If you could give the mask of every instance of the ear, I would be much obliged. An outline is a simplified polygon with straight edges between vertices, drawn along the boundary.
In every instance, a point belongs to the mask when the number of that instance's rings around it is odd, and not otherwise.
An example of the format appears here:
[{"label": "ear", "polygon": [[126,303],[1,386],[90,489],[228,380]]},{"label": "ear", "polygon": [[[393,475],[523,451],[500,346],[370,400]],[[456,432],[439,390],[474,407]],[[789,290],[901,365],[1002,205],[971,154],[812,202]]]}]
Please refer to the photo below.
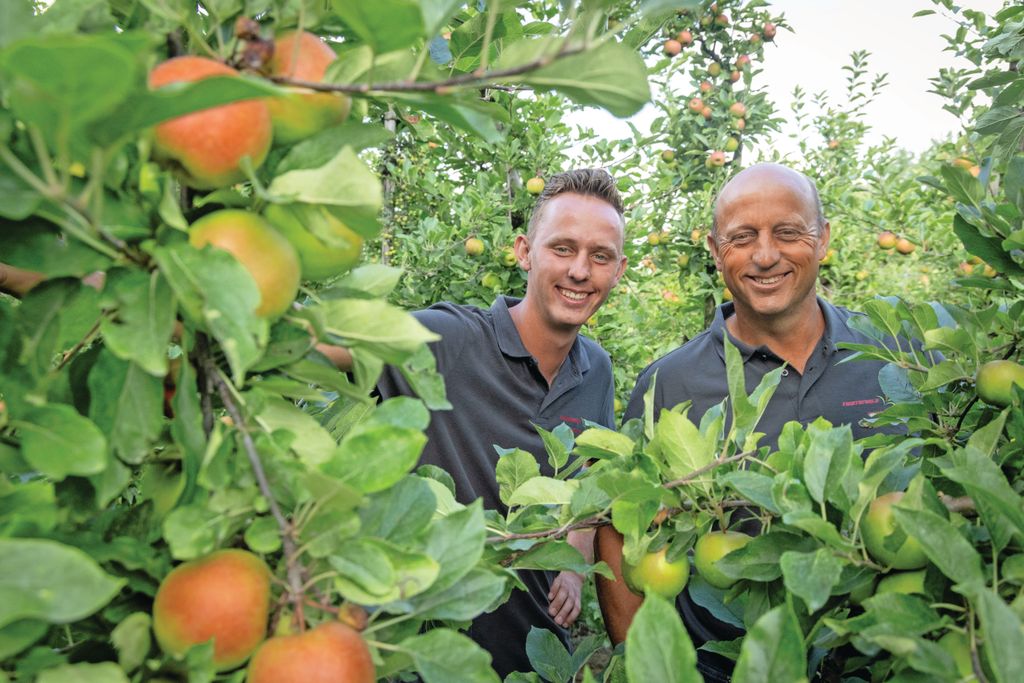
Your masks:
[{"label": "ear", "polygon": [[717,270],[722,271],[722,263],[719,252],[717,242],[710,231],[706,238],[706,242],[713,257]]},{"label": "ear", "polygon": [[826,221],[820,230],[818,245],[818,259],[820,260],[824,259],[827,254],[830,241],[830,223]]},{"label": "ear", "polygon": [[524,270],[529,272],[531,267],[530,262],[530,256],[531,246],[525,235],[520,234],[516,236],[513,249],[517,259],[518,265]]}]

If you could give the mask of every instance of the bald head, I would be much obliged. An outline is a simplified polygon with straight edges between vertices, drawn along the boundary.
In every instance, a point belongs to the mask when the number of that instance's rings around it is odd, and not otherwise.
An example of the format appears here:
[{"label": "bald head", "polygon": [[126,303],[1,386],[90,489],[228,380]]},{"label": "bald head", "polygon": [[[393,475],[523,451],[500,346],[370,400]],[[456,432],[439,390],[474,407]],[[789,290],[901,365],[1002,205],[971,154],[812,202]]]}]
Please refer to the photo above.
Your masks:
[{"label": "bald head", "polygon": [[752,191],[759,191],[769,187],[784,188],[804,197],[807,215],[813,216],[819,232],[826,223],[821,202],[815,183],[805,175],[786,166],[772,163],[762,163],[750,167],[739,172],[726,183],[716,199],[713,216],[711,235],[717,237],[721,209],[731,201]]}]

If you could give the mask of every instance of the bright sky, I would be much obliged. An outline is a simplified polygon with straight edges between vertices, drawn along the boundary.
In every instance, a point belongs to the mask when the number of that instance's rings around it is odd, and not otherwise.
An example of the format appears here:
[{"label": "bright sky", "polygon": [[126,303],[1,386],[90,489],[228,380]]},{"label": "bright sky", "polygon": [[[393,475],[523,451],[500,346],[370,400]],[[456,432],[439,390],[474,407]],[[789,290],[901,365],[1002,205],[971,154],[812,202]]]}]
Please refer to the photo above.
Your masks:
[{"label": "bright sky", "polygon": [[[772,12],[784,14],[792,32],[780,29],[773,45],[766,46],[762,72],[754,82],[764,84],[783,118],[789,118],[793,87],[799,84],[808,94],[828,90],[834,103],[842,102],[847,73],[841,67],[850,63],[849,56],[855,49],[871,52],[868,63],[870,73],[887,72],[889,83],[869,112],[867,122],[873,127],[868,142],[879,142],[883,135],[895,137],[899,145],[916,153],[925,150],[932,139],[941,138],[960,128],[956,117],[942,110],[943,99],[928,92],[928,79],[937,75],[940,67],[955,65],[955,56],[944,50],[945,42],[941,35],[955,32],[953,21],[939,14],[913,19],[915,11],[938,8],[928,0],[777,0],[770,3]],[[602,112],[587,112],[583,119],[601,134],[614,138],[629,137],[629,132],[624,123]],[[964,0],[958,4],[991,14],[1002,6],[1002,0]],[[644,131],[654,114],[649,106],[634,118],[634,123]],[[784,150],[795,149],[787,139],[773,142]]]}]

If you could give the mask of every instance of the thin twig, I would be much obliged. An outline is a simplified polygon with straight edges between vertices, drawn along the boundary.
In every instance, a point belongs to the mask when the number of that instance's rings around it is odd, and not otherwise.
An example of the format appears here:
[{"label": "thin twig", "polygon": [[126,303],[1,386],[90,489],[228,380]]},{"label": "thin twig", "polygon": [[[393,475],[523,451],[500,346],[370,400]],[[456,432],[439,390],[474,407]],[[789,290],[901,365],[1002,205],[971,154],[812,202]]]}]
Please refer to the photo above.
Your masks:
[{"label": "thin twig", "polygon": [[290,597],[290,601],[294,609],[294,620],[300,632],[304,629],[305,620],[303,614],[303,571],[300,565],[295,540],[293,536],[294,530],[280,508],[274,496],[254,442],[244,417],[232,391],[230,384],[223,376],[210,357],[206,355],[204,361],[206,372],[216,388],[221,400],[242,436],[243,445],[259,487],[267,501],[269,509],[279,528],[283,544]]},{"label": "thin twig", "polygon": [[719,458],[704,466],[693,471],[678,479],[666,483],[662,486],[667,489],[677,488],[682,485],[689,483],[710,471],[719,467],[746,459],[757,454],[757,451],[746,451],[735,455],[723,458]]}]

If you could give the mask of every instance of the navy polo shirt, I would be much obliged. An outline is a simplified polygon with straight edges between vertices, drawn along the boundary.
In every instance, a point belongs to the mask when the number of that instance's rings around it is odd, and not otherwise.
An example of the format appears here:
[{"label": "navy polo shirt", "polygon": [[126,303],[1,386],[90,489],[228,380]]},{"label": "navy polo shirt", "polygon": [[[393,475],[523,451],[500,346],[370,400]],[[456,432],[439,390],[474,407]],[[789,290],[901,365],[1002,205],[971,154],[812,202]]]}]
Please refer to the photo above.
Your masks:
[{"label": "navy polo shirt", "polygon": [[[834,425],[850,424],[854,440],[870,435],[873,431],[862,421],[885,408],[885,404],[878,377],[884,361],[862,360],[839,363],[856,352],[837,348],[839,342],[875,344],[874,340],[849,327],[848,321],[857,314],[817,298],[825,320],[824,333],[808,359],[802,374],[791,368],[785,370],[756,430],[765,434],[760,444],[775,447],[784,423],[795,421],[806,424],[822,416]],[[644,416],[644,395],[657,372],[653,406],[656,418],[662,409],[670,409],[687,400],[693,401],[688,417],[697,424],[708,408],[721,402],[728,394],[724,349],[724,335],[737,347],[743,360],[746,390],[752,392],[765,374],[785,363],[766,346],[752,347],[740,341],[727,331],[725,320],[735,312],[732,302],[720,306],[710,327],[692,340],[651,364],[640,374],[624,415],[624,420]],[[731,640],[744,635],[742,630],[720,621],[693,601],[687,589],[677,599],[677,607],[696,647],[710,640]],[[723,657],[699,650],[699,665],[707,680],[727,680],[733,664]],[[891,431],[900,428],[889,426],[880,429]]]},{"label": "navy polo shirt", "polygon": [[[885,362],[870,360],[860,360],[839,364],[856,352],[837,348],[840,342],[875,344],[874,340],[850,327],[848,321],[857,314],[818,298],[825,322],[824,333],[808,359],[802,374],[791,368],[786,369],[756,429],[767,436],[760,442],[774,447],[784,424],[792,420],[806,424],[822,416],[834,425],[850,424],[855,440],[875,432],[862,421],[886,408],[878,375]],[[782,366],[784,362],[766,346],[751,347],[728,333],[725,322],[735,311],[730,301],[720,306],[710,327],[687,343],[654,362],[640,374],[625,412],[625,419],[643,416],[643,396],[657,371],[654,400],[655,416],[664,408],[669,409],[687,400],[693,400],[688,416],[697,423],[707,410],[728,396],[723,337],[727,334],[739,351],[743,360],[747,394],[755,389],[765,374]]]},{"label": "navy polo shirt", "polygon": [[[494,446],[522,449],[535,455],[543,475],[552,475],[542,440],[533,427],[534,423],[550,431],[564,422],[577,434],[583,430],[587,421],[614,428],[613,379],[609,355],[595,342],[579,335],[550,387],[535,360],[524,346],[508,310],[520,300],[499,296],[489,310],[444,302],[413,314],[421,323],[442,337],[430,345],[440,374],[444,377],[451,410],[433,412],[427,432],[428,440],[419,463],[436,465],[449,473],[455,482],[457,501],[466,504],[482,497],[485,508],[508,512],[499,497],[495,471],[498,455]],[[494,611],[475,620],[468,634],[492,654],[494,668],[503,678],[512,671],[532,671],[525,650],[526,636],[534,625],[552,630],[568,643],[567,633],[548,616],[547,593],[554,575],[547,572],[518,572],[530,591],[514,591],[509,601]],[[377,384],[381,399],[415,394],[397,369],[388,366]]]}]

